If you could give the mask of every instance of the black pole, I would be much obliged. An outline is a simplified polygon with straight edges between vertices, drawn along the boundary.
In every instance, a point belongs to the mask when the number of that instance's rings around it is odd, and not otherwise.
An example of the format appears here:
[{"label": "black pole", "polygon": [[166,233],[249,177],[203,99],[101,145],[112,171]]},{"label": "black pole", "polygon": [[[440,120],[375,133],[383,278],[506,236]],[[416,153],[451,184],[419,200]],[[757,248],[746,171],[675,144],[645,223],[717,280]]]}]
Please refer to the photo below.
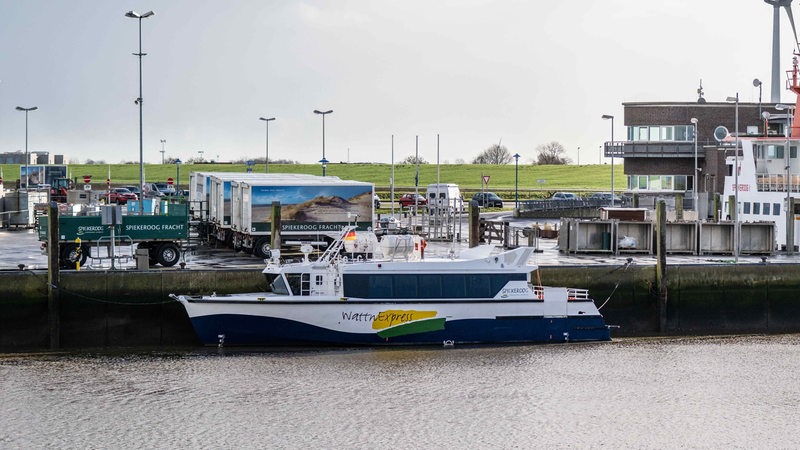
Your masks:
[{"label": "black pole", "polygon": [[58,239],[59,233],[58,210],[58,206],[56,202],[50,202],[48,206],[48,317],[48,322],[50,349],[53,350],[60,348],[60,295],[59,286],[60,282],[59,261],[59,243]]}]

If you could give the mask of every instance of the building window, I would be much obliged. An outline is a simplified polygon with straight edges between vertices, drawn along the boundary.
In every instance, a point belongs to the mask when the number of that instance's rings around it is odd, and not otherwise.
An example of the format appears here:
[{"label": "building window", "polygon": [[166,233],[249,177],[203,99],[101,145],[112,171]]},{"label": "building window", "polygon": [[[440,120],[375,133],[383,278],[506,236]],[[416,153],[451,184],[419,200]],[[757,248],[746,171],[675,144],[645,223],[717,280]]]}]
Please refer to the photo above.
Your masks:
[{"label": "building window", "polygon": [[675,177],[675,182],[674,189],[677,191],[686,191],[687,189],[687,183],[686,185],[687,176],[679,175]]},{"label": "building window", "polygon": [[627,128],[628,141],[643,142],[663,142],[665,141],[690,142],[694,140],[694,127],[691,125],[672,125],[668,126],[631,126]]}]

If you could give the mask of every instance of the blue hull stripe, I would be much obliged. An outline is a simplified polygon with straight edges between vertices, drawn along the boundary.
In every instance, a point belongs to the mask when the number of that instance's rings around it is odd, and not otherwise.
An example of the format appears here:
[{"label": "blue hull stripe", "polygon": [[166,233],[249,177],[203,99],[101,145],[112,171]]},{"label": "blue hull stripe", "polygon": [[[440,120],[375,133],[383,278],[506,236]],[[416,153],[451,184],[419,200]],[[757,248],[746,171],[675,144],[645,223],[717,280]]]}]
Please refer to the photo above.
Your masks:
[{"label": "blue hull stripe", "polygon": [[513,320],[471,319],[447,321],[443,330],[431,331],[382,339],[375,333],[362,334],[340,332],[285,319],[238,315],[196,316],[191,320],[198,336],[205,345],[216,345],[219,341],[219,335],[225,335],[225,345],[366,345],[370,346],[441,344],[447,340],[456,343],[535,343],[577,341],[610,341],[610,333],[601,316],[559,318],[523,317]]}]

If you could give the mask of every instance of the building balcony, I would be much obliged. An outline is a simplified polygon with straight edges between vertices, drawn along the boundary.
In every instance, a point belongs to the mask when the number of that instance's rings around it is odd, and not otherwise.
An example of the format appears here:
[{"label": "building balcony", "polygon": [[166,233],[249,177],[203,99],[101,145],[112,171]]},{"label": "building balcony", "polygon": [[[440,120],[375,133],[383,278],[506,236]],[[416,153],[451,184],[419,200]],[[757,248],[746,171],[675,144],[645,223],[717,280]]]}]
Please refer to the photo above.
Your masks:
[{"label": "building balcony", "polygon": [[[693,158],[695,154],[695,146],[694,142],[676,142],[672,141],[658,142],[644,142],[617,141],[613,142],[605,142],[604,149],[604,156],[609,157],[634,158]],[[704,158],[704,153],[701,147],[705,144],[698,143],[698,158]]]}]

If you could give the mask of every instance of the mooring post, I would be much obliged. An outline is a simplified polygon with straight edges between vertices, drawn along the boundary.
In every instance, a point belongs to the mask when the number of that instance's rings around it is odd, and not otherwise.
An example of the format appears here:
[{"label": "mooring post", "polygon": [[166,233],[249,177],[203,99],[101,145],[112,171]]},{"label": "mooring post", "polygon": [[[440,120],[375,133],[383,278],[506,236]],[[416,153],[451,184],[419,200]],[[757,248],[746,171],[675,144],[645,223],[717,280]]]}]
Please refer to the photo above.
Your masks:
[{"label": "mooring post", "polygon": [[48,322],[50,346],[50,350],[55,350],[60,348],[60,317],[59,302],[60,298],[59,289],[59,279],[60,275],[59,268],[59,238],[58,204],[52,200],[48,206]]},{"label": "mooring post", "polygon": [[469,201],[469,247],[472,248],[478,245],[481,239],[479,222],[480,220],[480,209],[476,201]]},{"label": "mooring post", "polygon": [[676,194],[675,197],[676,220],[683,220],[683,212],[684,214],[683,204],[684,196],[681,194]]},{"label": "mooring post", "polygon": [[281,249],[281,237],[280,233],[281,227],[281,205],[279,201],[273,201],[272,205],[271,216],[271,249]]},{"label": "mooring post", "polygon": [[666,202],[663,200],[659,200],[656,206],[656,216],[657,238],[656,246],[657,256],[656,276],[658,309],[659,313],[659,330],[662,334],[666,332],[667,322],[667,302],[668,286],[666,254]]}]

